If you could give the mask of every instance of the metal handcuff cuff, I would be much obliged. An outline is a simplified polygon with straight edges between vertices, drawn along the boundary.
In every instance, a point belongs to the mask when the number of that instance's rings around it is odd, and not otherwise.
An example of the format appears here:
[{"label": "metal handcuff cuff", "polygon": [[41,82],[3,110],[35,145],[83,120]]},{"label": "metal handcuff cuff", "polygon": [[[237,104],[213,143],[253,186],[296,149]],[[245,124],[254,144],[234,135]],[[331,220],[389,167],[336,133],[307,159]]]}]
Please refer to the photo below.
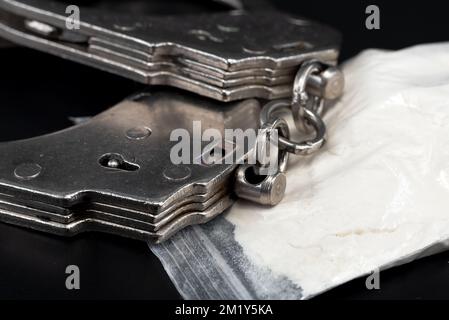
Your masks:
[{"label": "metal handcuff cuff", "polygon": [[[287,162],[290,153],[305,156],[318,151],[324,143],[326,130],[322,117],[324,101],[337,99],[342,93],[344,83],[342,73],[335,66],[338,58],[339,34],[333,29],[299,17],[292,17],[273,10],[248,12],[232,10],[211,14],[194,14],[179,16],[165,16],[138,14],[126,14],[114,9],[105,12],[105,6],[81,8],[80,30],[66,29],[66,6],[59,2],[36,0],[0,0],[0,37],[10,42],[46,52],[150,85],[165,85],[164,89],[152,88],[133,95],[85,123],[62,131],[31,139],[0,144],[0,153],[9,155],[0,164],[0,221],[67,236],[89,231],[100,231],[143,240],[161,242],[188,225],[205,223],[223,212],[233,204],[237,196],[265,205],[275,205],[281,201],[285,191]],[[272,158],[253,164],[224,163],[216,164],[173,162],[170,156],[175,143],[171,138],[175,130],[194,135],[196,121],[204,128],[254,130],[260,129],[264,133],[252,150],[266,148],[276,135],[278,146],[274,155],[277,162],[274,172],[264,173]],[[294,142],[290,134],[293,128],[305,137],[302,142]],[[225,141],[221,147],[224,155],[235,152],[232,145]],[[293,118],[295,129],[282,114],[286,112]],[[145,1],[138,5],[142,11],[152,3]],[[196,140],[191,138],[189,148],[195,149]],[[127,3],[130,8],[138,0]]]}]

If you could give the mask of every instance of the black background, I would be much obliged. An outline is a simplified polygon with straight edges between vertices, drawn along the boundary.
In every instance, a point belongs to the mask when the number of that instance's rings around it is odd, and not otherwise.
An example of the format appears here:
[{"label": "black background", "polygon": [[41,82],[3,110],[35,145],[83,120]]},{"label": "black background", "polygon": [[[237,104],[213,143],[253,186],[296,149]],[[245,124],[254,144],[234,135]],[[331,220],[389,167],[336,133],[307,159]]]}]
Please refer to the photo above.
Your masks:
[{"label": "black background", "polygon": [[[71,238],[61,238],[0,223],[0,299],[180,299],[178,294],[156,258],[152,254],[145,243],[102,234],[86,234]],[[69,116],[90,116],[98,113],[139,89],[141,85],[128,80],[28,49],[14,47],[0,50],[0,141],[30,137],[64,128],[70,125]],[[448,13],[443,1],[333,1],[329,0],[293,1],[271,1],[277,7],[291,13],[295,13],[327,23],[339,29],[343,34],[342,61],[366,48],[398,49],[420,43],[448,40]],[[416,299],[449,298],[449,252],[424,259],[381,273],[381,290],[368,291],[365,287],[365,279],[358,279],[322,295],[316,299],[344,299],[349,298],[372,299]],[[81,290],[70,291],[65,288],[65,267],[72,264],[79,265],[81,272]],[[381,12],[381,29],[369,31],[365,27],[365,9],[368,4],[378,4]],[[252,1],[257,6],[261,2]]]}]

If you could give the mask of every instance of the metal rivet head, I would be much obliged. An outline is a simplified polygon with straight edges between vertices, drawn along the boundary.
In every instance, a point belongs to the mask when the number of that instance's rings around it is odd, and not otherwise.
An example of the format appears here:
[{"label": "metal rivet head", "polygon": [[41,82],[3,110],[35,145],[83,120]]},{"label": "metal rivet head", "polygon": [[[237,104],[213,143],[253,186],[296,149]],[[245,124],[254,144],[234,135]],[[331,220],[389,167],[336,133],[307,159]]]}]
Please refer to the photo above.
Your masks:
[{"label": "metal rivet head", "polygon": [[42,168],[39,164],[35,163],[24,163],[22,164],[21,164],[15,168],[14,173],[15,177],[22,180],[30,180],[35,178],[38,177],[42,170]]},{"label": "metal rivet head", "polygon": [[310,93],[319,97],[325,99],[333,100],[338,98],[342,95],[344,88],[345,83],[344,76],[343,72],[336,67],[330,66],[325,70],[318,74],[311,74],[307,81],[307,88]]},{"label": "metal rivet head", "polygon": [[285,174],[280,172],[273,175],[265,176],[255,174],[254,167],[247,165],[243,165],[237,169],[235,185],[235,192],[237,196],[260,204],[272,206],[276,205],[283,199],[285,192],[287,183]]},{"label": "metal rivet head", "polygon": [[335,67],[329,67],[320,75],[324,81],[325,84],[323,89],[324,93],[323,94],[324,98],[329,99],[334,99],[338,98],[342,95],[344,87],[344,76],[341,70]]},{"label": "metal rivet head", "polygon": [[286,187],[286,176],[282,173],[275,174],[277,175],[267,177],[267,178],[262,185],[262,192],[266,197],[266,204],[274,206],[278,204],[283,198],[285,193]]},{"label": "metal rivet head", "polygon": [[179,181],[184,180],[190,177],[191,173],[191,169],[186,166],[180,165],[173,165],[171,166],[166,168],[163,172],[164,177],[169,180],[175,181]]},{"label": "metal rivet head", "polygon": [[132,140],[141,140],[146,138],[151,135],[151,129],[147,128],[149,127],[142,126],[138,126],[130,129],[126,131],[126,137]]}]

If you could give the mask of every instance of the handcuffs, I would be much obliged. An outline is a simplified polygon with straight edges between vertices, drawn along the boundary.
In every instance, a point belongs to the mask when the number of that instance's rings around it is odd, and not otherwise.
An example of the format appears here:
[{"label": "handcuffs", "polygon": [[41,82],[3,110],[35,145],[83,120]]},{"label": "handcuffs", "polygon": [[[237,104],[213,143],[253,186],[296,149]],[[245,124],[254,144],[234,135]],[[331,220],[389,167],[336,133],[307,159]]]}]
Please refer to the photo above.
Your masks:
[{"label": "handcuffs", "polygon": [[[61,2],[37,0],[0,0],[0,37],[12,43],[42,51],[150,85],[149,90],[135,94],[84,123],[62,131],[25,140],[0,143],[0,151],[3,155],[0,168],[0,221],[62,235],[71,235],[87,231],[102,231],[138,239],[161,242],[188,225],[207,222],[231,206],[237,196],[263,205],[275,205],[281,201],[288,181],[285,174],[289,154],[304,156],[317,152],[325,143],[326,127],[322,119],[325,106],[342,96],[344,84],[342,72],[336,67],[339,52],[340,34],[331,28],[300,17],[294,17],[272,10],[246,12],[237,1],[230,1],[232,9],[216,13],[195,13],[179,15],[148,15],[145,1],[126,1],[126,8],[139,8],[139,13],[114,10],[100,0],[79,9],[79,29],[67,29],[67,5]],[[233,156],[242,146],[225,139],[211,149],[203,148],[207,141],[191,138],[197,122],[204,129],[213,128],[224,137],[225,130],[258,131],[257,139],[244,145],[243,157],[232,161],[194,161],[196,147],[202,160],[213,151],[215,160]],[[184,129],[187,148],[194,155],[184,162],[173,162],[173,131]],[[293,141],[289,134],[294,129],[302,139]],[[248,159],[259,151],[263,155],[250,164]],[[294,122],[293,128],[285,118],[286,113]],[[166,87],[154,89],[151,85],[161,85]],[[273,153],[266,157],[268,148]]]}]

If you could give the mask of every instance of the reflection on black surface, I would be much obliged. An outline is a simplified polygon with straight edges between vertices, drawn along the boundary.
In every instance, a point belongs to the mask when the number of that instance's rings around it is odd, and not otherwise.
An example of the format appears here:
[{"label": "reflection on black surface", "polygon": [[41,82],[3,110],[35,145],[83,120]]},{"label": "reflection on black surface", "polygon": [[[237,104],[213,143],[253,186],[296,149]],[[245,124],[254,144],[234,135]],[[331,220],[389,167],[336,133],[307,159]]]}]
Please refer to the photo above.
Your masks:
[{"label": "reflection on black surface", "polygon": [[[104,234],[95,233],[80,235],[73,238],[63,238],[0,223],[0,299],[176,299],[180,298],[157,259],[150,251],[146,243]],[[77,265],[80,270],[80,290],[67,290],[65,286],[66,277],[65,270],[68,265]]]}]

